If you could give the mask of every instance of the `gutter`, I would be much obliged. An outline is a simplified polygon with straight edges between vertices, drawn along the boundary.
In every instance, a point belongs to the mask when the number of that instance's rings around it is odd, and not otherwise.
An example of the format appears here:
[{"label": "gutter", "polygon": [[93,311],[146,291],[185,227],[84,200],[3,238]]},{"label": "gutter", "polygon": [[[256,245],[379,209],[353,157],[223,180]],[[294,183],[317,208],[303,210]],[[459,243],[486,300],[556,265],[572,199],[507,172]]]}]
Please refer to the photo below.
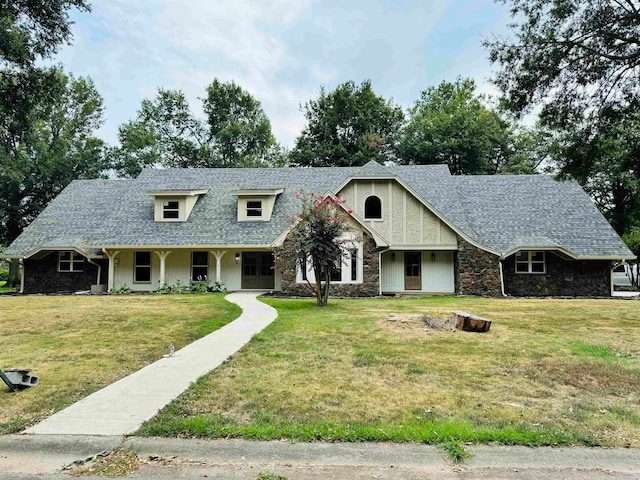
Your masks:
[{"label": "gutter", "polygon": [[90,258],[86,257],[87,258],[87,262],[93,265],[97,266],[98,270],[97,277],[96,285],[100,285],[101,273],[101,265],[91,260]]},{"label": "gutter", "polygon": [[500,277],[501,287],[501,293],[503,297],[507,297],[506,292],[505,294],[505,289],[502,260],[499,257],[498,261]]}]

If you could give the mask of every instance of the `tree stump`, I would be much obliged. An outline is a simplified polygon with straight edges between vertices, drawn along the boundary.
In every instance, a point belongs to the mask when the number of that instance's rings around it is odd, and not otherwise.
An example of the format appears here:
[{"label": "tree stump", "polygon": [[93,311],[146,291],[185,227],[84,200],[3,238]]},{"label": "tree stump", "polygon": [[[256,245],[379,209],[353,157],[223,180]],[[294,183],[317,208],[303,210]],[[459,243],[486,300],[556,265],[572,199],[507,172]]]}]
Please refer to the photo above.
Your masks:
[{"label": "tree stump", "polygon": [[452,312],[452,320],[455,325],[456,329],[472,332],[484,333],[489,331],[491,325],[491,321],[465,312],[456,311],[458,312]]}]

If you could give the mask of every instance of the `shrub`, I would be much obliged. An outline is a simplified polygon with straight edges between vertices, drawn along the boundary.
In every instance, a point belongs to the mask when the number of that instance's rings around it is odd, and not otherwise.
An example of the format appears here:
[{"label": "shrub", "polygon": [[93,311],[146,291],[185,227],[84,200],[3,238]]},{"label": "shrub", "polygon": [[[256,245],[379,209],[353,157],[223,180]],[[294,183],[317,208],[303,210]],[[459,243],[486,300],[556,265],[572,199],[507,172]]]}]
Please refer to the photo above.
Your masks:
[{"label": "shrub", "polygon": [[7,281],[9,276],[9,270],[4,268],[0,268],[0,281]]},{"label": "shrub", "polygon": [[123,283],[119,288],[111,291],[110,294],[115,295],[124,295],[132,293],[132,291],[130,287],[125,283]]}]

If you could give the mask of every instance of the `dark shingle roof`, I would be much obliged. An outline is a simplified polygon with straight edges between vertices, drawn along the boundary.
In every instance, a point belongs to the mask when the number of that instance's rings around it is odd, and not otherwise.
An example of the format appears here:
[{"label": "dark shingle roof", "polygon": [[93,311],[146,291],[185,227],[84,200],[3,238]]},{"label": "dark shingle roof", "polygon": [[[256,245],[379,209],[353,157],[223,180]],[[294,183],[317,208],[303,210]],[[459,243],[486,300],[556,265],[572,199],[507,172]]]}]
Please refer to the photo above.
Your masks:
[{"label": "dark shingle roof", "polygon": [[[143,171],[137,179],[94,180],[74,181],[58,196],[4,253],[13,256],[26,256],[38,248],[75,247],[86,251],[90,247],[115,246],[270,245],[287,229],[289,216],[300,207],[295,195],[300,189],[317,193],[333,192],[350,177],[398,177],[447,221],[472,240],[489,249],[504,254],[520,247],[560,247],[575,255],[619,258],[633,256],[578,185],[571,182],[557,182],[547,176],[451,176],[446,166],[383,166],[371,162],[363,167],[331,168],[231,169],[151,169]],[[148,191],[169,190],[209,190],[197,202],[187,222],[175,223],[154,222],[153,198]],[[230,192],[237,190],[284,188],[275,204],[271,222],[237,222],[237,199]]]}]

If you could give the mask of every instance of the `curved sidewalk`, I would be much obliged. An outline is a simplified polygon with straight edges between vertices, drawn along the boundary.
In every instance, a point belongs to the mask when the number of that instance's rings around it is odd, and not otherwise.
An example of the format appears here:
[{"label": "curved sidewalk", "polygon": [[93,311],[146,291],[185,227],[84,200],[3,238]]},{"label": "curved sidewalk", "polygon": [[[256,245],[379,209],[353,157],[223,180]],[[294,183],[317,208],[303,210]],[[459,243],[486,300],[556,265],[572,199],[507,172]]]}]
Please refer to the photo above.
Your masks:
[{"label": "curved sidewalk", "polygon": [[256,299],[263,292],[236,292],[225,296],[227,300],[240,306],[244,310],[240,317],[221,328],[175,352],[172,357],[165,357],[118,381],[98,391],[26,430],[27,434],[95,435],[125,435],[135,432],[143,422],[149,419],[189,387],[191,383],[218,366],[247,343],[254,336],[276,319],[277,311]]}]

